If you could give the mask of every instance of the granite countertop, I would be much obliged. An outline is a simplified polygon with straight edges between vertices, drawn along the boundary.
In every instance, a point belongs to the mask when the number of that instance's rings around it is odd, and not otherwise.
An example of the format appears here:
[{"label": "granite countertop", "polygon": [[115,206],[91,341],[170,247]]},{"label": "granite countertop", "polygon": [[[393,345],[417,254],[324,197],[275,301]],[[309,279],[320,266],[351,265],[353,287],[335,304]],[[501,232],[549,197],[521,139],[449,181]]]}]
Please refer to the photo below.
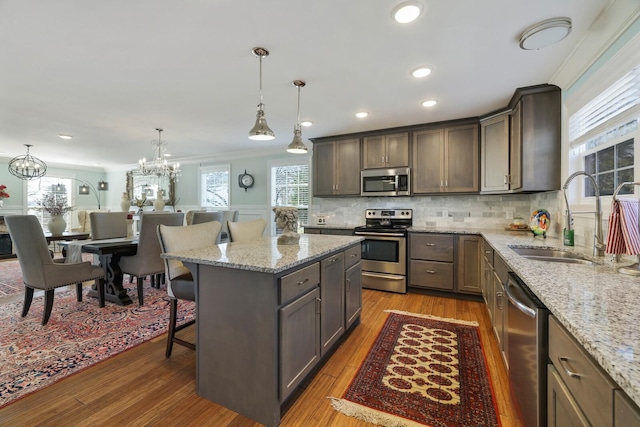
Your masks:
[{"label": "granite countertop", "polygon": [[[617,267],[631,264],[627,263],[614,264],[611,255],[593,259],[591,251],[585,252],[577,247],[566,247],[560,238],[548,237],[544,239],[528,233],[493,230],[454,230],[422,228],[412,228],[413,232],[438,233],[480,234],[499,254],[515,274],[519,276],[560,322],[568,329],[587,351],[620,386],[636,404],[640,406],[640,332],[638,311],[640,307],[640,278],[618,273]],[[527,259],[517,254],[509,246],[549,247],[577,253],[595,261],[593,265],[546,262]]]},{"label": "granite countertop", "polygon": [[301,234],[298,245],[277,245],[277,237],[263,237],[250,242],[233,242],[198,249],[162,254],[163,258],[173,259],[188,262],[275,274],[324,256],[336,251],[347,248],[364,239],[360,237],[325,235],[309,235]]}]

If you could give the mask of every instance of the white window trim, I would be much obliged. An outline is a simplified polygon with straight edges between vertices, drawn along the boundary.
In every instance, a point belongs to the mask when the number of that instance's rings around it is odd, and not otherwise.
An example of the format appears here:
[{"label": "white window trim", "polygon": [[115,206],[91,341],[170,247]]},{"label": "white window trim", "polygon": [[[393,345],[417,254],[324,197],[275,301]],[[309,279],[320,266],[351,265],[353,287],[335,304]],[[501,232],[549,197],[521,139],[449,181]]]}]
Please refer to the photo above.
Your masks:
[{"label": "white window trim", "polygon": [[207,173],[212,172],[226,171],[229,175],[229,186],[228,190],[229,196],[229,206],[225,207],[229,210],[232,203],[231,198],[231,163],[226,163],[224,164],[208,165],[199,167],[198,180],[197,188],[198,196],[198,202],[200,207],[204,206],[203,205],[202,182],[202,175]]},{"label": "white window trim", "polygon": [[303,163],[307,163],[309,170],[309,204],[306,211],[311,212],[312,200],[313,196],[312,191],[313,187],[312,182],[312,155],[297,155],[296,157],[292,157],[268,160],[268,181],[267,185],[268,197],[269,215],[271,227],[271,235],[275,234],[275,219],[272,202],[272,178],[271,173],[273,167],[284,166],[298,165]]}]

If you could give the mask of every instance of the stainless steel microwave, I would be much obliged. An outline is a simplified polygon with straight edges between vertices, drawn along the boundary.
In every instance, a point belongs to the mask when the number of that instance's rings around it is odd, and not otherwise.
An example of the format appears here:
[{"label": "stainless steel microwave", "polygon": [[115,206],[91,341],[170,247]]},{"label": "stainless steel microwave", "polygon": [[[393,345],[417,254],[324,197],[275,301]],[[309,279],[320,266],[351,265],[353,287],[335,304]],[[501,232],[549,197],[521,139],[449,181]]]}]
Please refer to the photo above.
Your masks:
[{"label": "stainless steel microwave", "polygon": [[391,169],[372,169],[361,171],[361,196],[410,196],[410,168],[393,168]]}]

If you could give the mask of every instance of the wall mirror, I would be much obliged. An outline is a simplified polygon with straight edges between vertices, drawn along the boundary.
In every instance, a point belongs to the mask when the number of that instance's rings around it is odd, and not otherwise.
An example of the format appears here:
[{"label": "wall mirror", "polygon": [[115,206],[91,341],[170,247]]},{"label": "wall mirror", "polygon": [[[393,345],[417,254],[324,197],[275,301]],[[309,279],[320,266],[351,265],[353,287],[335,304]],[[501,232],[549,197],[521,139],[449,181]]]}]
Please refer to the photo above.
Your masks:
[{"label": "wall mirror", "polygon": [[126,187],[128,194],[129,200],[140,199],[146,199],[150,205],[155,201],[159,190],[163,190],[163,197],[165,204],[171,206],[175,205],[175,179],[170,179],[166,177],[158,177],[154,175],[142,175],[138,170],[127,171],[127,178]]}]

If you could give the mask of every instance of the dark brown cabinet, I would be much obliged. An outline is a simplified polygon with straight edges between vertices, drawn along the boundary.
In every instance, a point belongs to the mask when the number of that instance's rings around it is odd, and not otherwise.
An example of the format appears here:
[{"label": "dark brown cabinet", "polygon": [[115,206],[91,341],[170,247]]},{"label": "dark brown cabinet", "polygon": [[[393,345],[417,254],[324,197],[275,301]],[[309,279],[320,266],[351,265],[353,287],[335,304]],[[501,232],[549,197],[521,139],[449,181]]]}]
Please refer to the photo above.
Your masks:
[{"label": "dark brown cabinet", "polygon": [[409,141],[408,132],[394,134],[369,136],[363,139],[363,169],[402,167],[409,167]]},{"label": "dark brown cabinet", "polygon": [[481,294],[482,267],[481,244],[482,238],[477,235],[464,235],[458,237],[457,260],[457,281],[457,291],[461,293],[476,294]]},{"label": "dark brown cabinet", "polygon": [[321,354],[324,355],[337,341],[345,331],[345,318],[344,253],[340,253],[324,259],[320,262],[320,286],[321,326],[320,330],[321,342]]},{"label": "dark brown cabinet", "polygon": [[315,196],[327,196],[360,195],[360,140],[357,138],[350,138],[331,141],[313,142],[313,187]]}]

